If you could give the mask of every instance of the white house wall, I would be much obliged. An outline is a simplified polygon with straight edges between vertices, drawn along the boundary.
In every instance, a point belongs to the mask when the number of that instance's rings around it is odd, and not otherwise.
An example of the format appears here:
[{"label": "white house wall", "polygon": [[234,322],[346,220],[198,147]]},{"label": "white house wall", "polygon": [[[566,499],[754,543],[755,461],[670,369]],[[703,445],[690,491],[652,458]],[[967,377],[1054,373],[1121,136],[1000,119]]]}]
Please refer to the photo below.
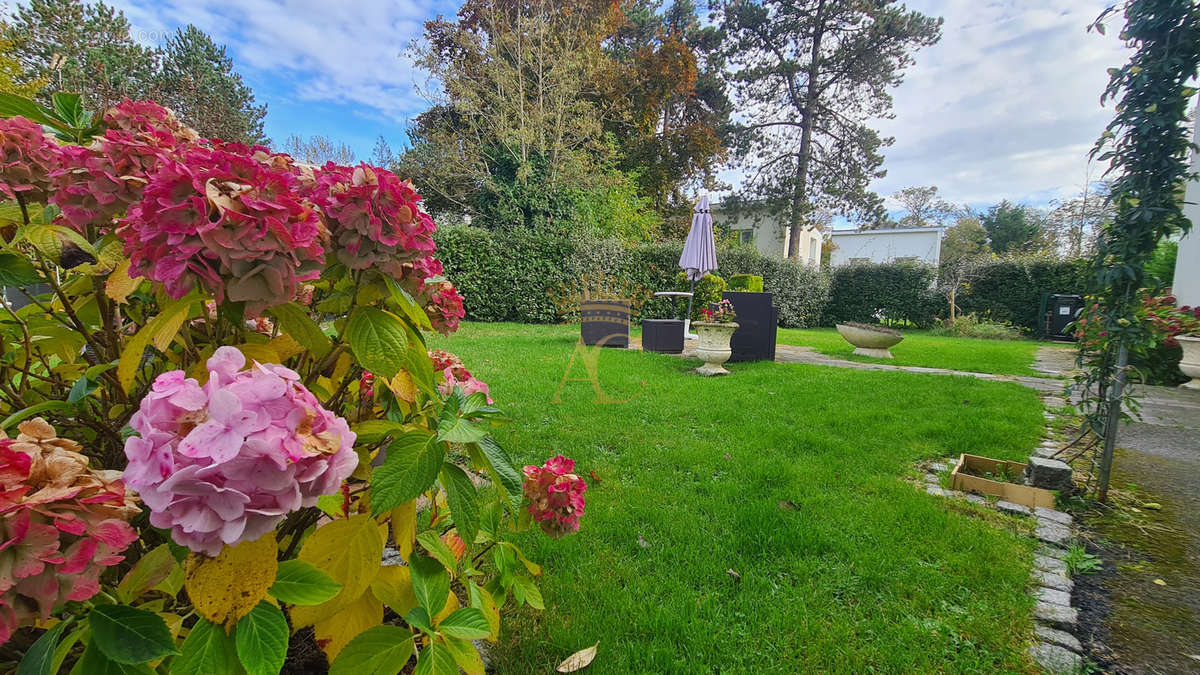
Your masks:
[{"label": "white house wall", "polygon": [[[737,233],[749,231],[753,239],[753,244],[762,255],[777,258],[789,257],[788,240],[790,229],[778,219],[770,216],[761,216],[756,220],[751,214],[738,217],[727,216],[714,207],[713,212],[714,225],[722,225]],[[820,231],[810,227],[800,233],[800,261],[813,266],[819,266],[823,239]]]},{"label": "white house wall", "polygon": [[[1196,306],[1200,305],[1200,181],[1192,181],[1187,184],[1184,209],[1185,215],[1191,220],[1193,227],[1190,233],[1182,238],[1179,245],[1173,284],[1173,291],[1180,305]],[[1191,168],[1193,172],[1200,171],[1200,161],[1194,151],[1191,157]],[[1200,141],[1200,115],[1196,124],[1195,140]]]},{"label": "white house wall", "polygon": [[831,233],[831,240],[836,246],[831,254],[831,266],[837,266],[860,260],[876,263],[892,262],[898,259],[912,258],[930,265],[937,266],[940,262],[940,247],[942,232],[941,228],[905,229],[865,231],[835,231]]}]

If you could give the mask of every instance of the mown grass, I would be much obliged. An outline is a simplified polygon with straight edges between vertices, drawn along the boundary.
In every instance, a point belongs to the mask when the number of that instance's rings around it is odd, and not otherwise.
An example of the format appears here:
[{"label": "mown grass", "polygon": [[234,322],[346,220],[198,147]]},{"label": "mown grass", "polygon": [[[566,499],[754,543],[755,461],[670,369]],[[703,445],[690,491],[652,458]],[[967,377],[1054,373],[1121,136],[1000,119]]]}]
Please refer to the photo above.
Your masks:
[{"label": "mown grass", "polygon": [[961,371],[1022,376],[1048,376],[1032,368],[1038,347],[1047,343],[1024,340],[997,340],[935,336],[926,331],[907,329],[903,331],[904,340],[891,349],[895,359],[878,359],[853,355],[854,347],[847,342],[832,328],[815,328],[811,329],[778,329],[778,344],[805,346],[827,355],[854,361],[949,369]]},{"label": "mown grass", "polygon": [[[603,350],[597,376],[605,393],[626,403],[600,405],[589,382],[567,382],[559,404],[552,404],[578,335],[578,327],[474,324],[438,344],[457,352],[514,420],[497,435],[519,463],[534,463],[559,453],[572,457],[590,485],[581,533],[554,541],[535,531],[518,536],[520,546],[546,567],[542,585],[547,611],[517,611],[492,653],[499,673],[546,673],[571,652],[601,642],[593,673],[922,672],[1020,672],[1030,670],[1022,653],[1032,631],[1028,578],[1032,544],[996,522],[1006,517],[928,495],[902,480],[916,460],[968,451],[1011,460],[1029,455],[1042,425],[1038,396],[1017,385],[957,377],[769,363],[732,364],[733,376],[708,380],[686,372],[699,362],[623,350]],[[578,362],[571,376],[586,375]]]}]

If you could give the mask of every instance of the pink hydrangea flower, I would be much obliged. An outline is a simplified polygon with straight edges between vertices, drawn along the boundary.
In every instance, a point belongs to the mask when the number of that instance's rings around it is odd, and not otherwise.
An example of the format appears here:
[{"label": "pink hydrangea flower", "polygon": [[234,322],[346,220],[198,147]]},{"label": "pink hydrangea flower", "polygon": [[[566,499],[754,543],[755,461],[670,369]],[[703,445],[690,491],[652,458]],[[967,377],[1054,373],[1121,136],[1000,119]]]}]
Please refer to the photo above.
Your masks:
[{"label": "pink hydrangea flower", "polygon": [[448,335],[456,331],[460,322],[466,316],[462,297],[454,286],[448,282],[442,281],[428,284],[424,288],[432,291],[431,298],[425,310],[430,319],[433,328],[444,335]]},{"label": "pink hydrangea flower", "polygon": [[433,364],[434,370],[443,374],[444,379],[439,385],[439,391],[444,395],[448,395],[457,386],[467,395],[477,392],[483,393],[489,404],[493,402],[488,385],[475,377],[467,370],[458,356],[445,350],[437,349],[428,352]]},{"label": "pink hydrangea flower", "polygon": [[45,134],[39,125],[20,116],[0,120],[0,195],[15,200],[18,193],[28,202],[44,202],[50,192],[50,174],[57,169],[59,145]]},{"label": "pink hydrangea flower", "polygon": [[123,561],[122,553],[138,536],[127,521],[140,511],[116,472],[90,470],[77,442],[58,438],[53,428],[40,417],[20,424],[17,439],[0,439],[0,645],[7,641],[17,627],[48,619],[53,608],[63,602],[88,600],[99,591],[99,575],[108,567]]},{"label": "pink hydrangea flower", "polygon": [[129,423],[138,434],[128,439],[124,450],[129,461],[125,476],[151,511],[151,524],[171,530],[174,541],[195,551],[215,557],[224,546],[257,539],[271,530],[292,510],[315,505],[319,496],[335,493],[359,462],[353,447],[355,436],[345,420],[324,409],[295,372],[276,364],[257,364],[244,371],[245,357],[238,349],[221,346],[208,361],[209,379],[203,386],[179,370],[160,374]]},{"label": "pink hydrangea flower", "polygon": [[525,479],[523,486],[524,493],[529,502],[528,511],[547,535],[556,538],[578,531],[585,507],[584,493],[587,487],[586,483],[574,473],[574,461],[559,455],[548,460],[541,467],[529,465],[523,468]]}]

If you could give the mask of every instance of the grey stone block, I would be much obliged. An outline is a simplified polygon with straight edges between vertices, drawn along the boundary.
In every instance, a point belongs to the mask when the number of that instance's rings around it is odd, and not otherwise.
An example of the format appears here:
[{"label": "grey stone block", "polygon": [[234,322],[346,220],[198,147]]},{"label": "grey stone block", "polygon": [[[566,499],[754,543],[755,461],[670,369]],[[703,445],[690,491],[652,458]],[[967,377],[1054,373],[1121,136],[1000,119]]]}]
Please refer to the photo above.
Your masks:
[{"label": "grey stone block", "polygon": [[1034,516],[1037,517],[1039,521],[1046,520],[1070,527],[1073,523],[1073,517],[1069,514],[1058,510],[1041,507],[1034,507]]},{"label": "grey stone block", "polygon": [[1035,456],[1031,457],[1026,469],[1026,475],[1030,484],[1036,487],[1051,490],[1069,490],[1072,486],[1072,468],[1063,461]]},{"label": "grey stone block", "polygon": [[1037,619],[1057,629],[1069,631],[1075,627],[1078,621],[1078,613],[1074,608],[1050,603],[1038,602],[1035,611],[1035,615]]},{"label": "grey stone block", "polygon": [[1066,551],[1060,548],[1044,544],[1041,544],[1036,550],[1036,555],[1059,560],[1063,559],[1066,555]]},{"label": "grey stone block", "polygon": [[936,485],[930,485],[926,487],[926,492],[931,495],[945,497],[950,496],[948,492],[940,487]]},{"label": "grey stone block", "polygon": [[1056,448],[1043,446],[1036,449],[1035,450],[1032,456],[1033,457],[1048,459],[1054,456],[1057,452]]},{"label": "grey stone block", "polygon": [[1082,658],[1077,654],[1057,645],[1045,643],[1040,643],[1030,647],[1029,652],[1034,661],[1048,673],[1069,673],[1077,671],[1082,665]]},{"label": "grey stone block", "polygon": [[1031,508],[1024,506],[1001,500],[994,505],[1000,510],[1014,514],[1027,515],[1031,515]]},{"label": "grey stone block", "polygon": [[1049,603],[1067,606],[1071,606],[1071,594],[1067,592],[1041,586],[1038,590],[1038,600]]},{"label": "grey stone block", "polygon": [[1069,528],[1059,524],[1047,521],[1039,521],[1038,525],[1035,530],[1035,536],[1040,540],[1046,543],[1058,546],[1066,547],[1072,536]]},{"label": "grey stone block", "polygon": [[936,486],[940,484],[940,478],[935,474],[928,473],[924,475],[924,480],[927,484]]},{"label": "grey stone block", "polygon": [[1050,572],[1065,575],[1066,573],[1066,565],[1061,559],[1041,555],[1035,556],[1034,564],[1035,568],[1042,571]]},{"label": "grey stone block", "polygon": [[1034,570],[1033,576],[1036,582],[1042,586],[1058,590],[1069,593],[1073,590],[1073,582],[1065,575],[1052,572],[1048,572],[1040,570]]},{"label": "grey stone block", "polygon": [[988,502],[986,498],[978,494],[972,493],[966,493],[965,498],[970,502],[976,504],[982,505],[986,505]]},{"label": "grey stone block", "polygon": [[929,465],[929,471],[937,473],[945,472],[950,470],[950,467],[946,463],[940,462],[936,462]]},{"label": "grey stone block", "polygon": [[1046,626],[1039,625],[1035,627],[1035,632],[1038,638],[1043,642],[1054,644],[1075,652],[1082,652],[1082,646],[1078,639],[1073,635],[1069,633]]}]

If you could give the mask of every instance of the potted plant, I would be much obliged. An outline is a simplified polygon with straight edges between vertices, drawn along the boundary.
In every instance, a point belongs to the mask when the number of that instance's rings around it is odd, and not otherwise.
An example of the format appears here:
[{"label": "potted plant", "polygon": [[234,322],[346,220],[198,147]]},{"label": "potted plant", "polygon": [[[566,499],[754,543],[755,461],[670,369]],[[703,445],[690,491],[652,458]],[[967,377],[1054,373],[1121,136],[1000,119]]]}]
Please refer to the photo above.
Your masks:
[{"label": "potted plant", "polygon": [[1179,371],[1190,380],[1178,385],[1182,388],[1200,391],[1200,307],[1175,306],[1176,298],[1171,295],[1159,298],[1151,298],[1146,301],[1149,318],[1157,329],[1165,334],[1164,344],[1177,343],[1182,350]]},{"label": "potted plant", "polygon": [[892,359],[894,357],[889,348],[899,343],[903,338],[902,334],[898,331],[881,326],[851,322],[837,324],[836,328],[840,335],[855,347],[853,354],[868,357]]},{"label": "potted plant", "polygon": [[705,363],[695,371],[699,374],[709,376],[730,374],[722,366],[731,356],[730,340],[738,325],[732,303],[727,300],[721,300],[710,308],[701,309],[701,320],[694,322],[692,326],[699,336],[700,342],[695,355]]}]

